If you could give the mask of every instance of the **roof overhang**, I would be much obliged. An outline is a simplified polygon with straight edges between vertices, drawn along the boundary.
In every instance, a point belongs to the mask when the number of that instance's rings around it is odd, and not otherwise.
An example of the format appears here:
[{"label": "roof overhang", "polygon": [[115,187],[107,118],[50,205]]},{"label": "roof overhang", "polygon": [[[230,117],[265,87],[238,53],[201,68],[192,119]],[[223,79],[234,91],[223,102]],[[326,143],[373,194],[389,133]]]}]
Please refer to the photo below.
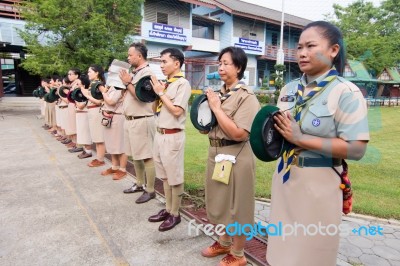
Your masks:
[{"label": "roof overhang", "polygon": [[218,19],[212,18],[213,17],[203,16],[205,15],[192,14],[192,19],[195,21],[199,21],[209,23],[215,25],[220,25],[224,24],[224,22]]}]

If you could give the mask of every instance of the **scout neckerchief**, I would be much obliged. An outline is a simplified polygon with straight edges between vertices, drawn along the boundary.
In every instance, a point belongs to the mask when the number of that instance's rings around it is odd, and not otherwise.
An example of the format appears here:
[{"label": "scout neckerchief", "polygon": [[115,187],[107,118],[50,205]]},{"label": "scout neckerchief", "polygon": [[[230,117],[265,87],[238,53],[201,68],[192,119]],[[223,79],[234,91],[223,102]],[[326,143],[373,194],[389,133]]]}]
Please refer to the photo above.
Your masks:
[{"label": "scout neckerchief", "polygon": [[242,87],[243,83],[244,85],[245,83],[241,81],[239,81],[235,86],[234,88],[230,90],[228,89],[225,90],[228,91],[224,94],[221,93],[223,92],[220,92],[220,98],[221,102],[223,102],[229,98],[232,94]]},{"label": "scout neckerchief", "polygon": [[149,65],[147,62],[143,64],[136,68],[132,70],[132,74],[135,76],[139,71],[147,67],[149,67]]},{"label": "scout neckerchief", "polygon": [[[165,92],[170,84],[176,81],[184,76],[182,72],[179,72],[179,73],[172,77],[173,78],[168,79],[165,85],[165,88],[163,92]],[[161,110],[162,104],[163,106],[163,101],[159,98],[156,103],[156,110],[155,114],[158,116]]]},{"label": "scout neckerchief", "polygon": [[[304,90],[304,86],[300,83],[298,84],[298,88],[297,92],[298,96],[295,106],[295,112],[294,117],[296,122],[298,122],[301,127],[300,116],[301,118],[301,112],[303,108],[309,100],[313,98],[316,94],[322,90],[333,80],[338,76],[338,73],[333,67],[322,81],[318,83],[316,87],[311,90],[304,98],[303,96]],[[290,175],[290,170],[292,161],[294,157],[295,147],[293,144],[288,149],[283,152],[281,161],[278,166],[278,172],[282,171],[284,167],[284,163],[287,163],[284,175],[283,176],[283,184],[289,179]]]}]

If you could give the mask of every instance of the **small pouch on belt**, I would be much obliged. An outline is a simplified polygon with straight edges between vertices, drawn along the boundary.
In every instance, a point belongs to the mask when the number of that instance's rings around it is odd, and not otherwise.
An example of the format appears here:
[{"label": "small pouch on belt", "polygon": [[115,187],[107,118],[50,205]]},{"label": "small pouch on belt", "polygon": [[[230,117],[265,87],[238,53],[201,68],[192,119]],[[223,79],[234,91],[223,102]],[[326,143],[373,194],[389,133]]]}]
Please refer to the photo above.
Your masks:
[{"label": "small pouch on belt", "polygon": [[230,175],[231,173],[233,164],[236,162],[236,157],[232,155],[220,154],[219,154],[215,157],[215,161],[216,163],[214,169],[214,171],[212,177],[213,180],[221,182],[225,184],[229,184]]}]

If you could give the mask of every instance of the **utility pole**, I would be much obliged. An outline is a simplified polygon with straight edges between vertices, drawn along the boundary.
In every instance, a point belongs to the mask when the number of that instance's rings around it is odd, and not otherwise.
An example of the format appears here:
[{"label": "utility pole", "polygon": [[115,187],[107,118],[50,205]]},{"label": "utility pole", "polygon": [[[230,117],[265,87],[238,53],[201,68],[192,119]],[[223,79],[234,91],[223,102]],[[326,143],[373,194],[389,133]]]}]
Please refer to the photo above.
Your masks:
[{"label": "utility pole", "polygon": [[284,1],[286,0],[282,0],[282,9],[281,22],[280,39],[280,44],[277,55],[277,59],[276,64],[284,65],[284,57],[283,44],[283,40],[284,18]]}]

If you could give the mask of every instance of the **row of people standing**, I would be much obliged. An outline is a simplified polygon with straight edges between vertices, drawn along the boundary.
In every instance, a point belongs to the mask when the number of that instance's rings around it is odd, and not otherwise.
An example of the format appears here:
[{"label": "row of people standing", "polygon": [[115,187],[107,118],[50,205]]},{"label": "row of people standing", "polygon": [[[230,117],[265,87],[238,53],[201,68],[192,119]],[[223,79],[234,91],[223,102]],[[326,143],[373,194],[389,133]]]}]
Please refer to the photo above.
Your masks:
[{"label": "row of people standing", "polygon": [[[360,159],[364,154],[369,137],[366,116],[366,107],[359,89],[353,84],[339,77],[343,70],[344,54],[343,40],[340,31],[330,23],[314,22],[306,27],[300,36],[297,58],[303,77],[290,83],[282,90],[278,103],[282,113],[275,117],[275,129],[292,145],[296,158],[313,155],[313,159],[305,165],[298,164],[299,160],[290,160],[286,157],[279,158],[273,179],[272,190],[271,222],[277,224],[281,222],[293,225],[300,222],[306,225],[340,225],[342,201],[339,178],[331,168],[342,171],[341,159]],[[127,193],[144,192],[139,198],[145,202],[155,197],[154,190],[155,175],[163,181],[167,207],[149,218],[149,222],[162,222],[159,231],[170,230],[180,223],[179,207],[183,192],[184,168],[185,123],[191,86],[180,71],[185,57],[178,49],[170,48],[161,52],[161,70],[168,79],[165,83],[156,79],[147,64],[147,49],[143,44],[135,43],[129,47],[128,60],[134,69],[131,74],[121,70],[120,77],[128,88],[122,93],[123,105],[125,153],[133,157],[138,182],[123,192]],[[252,123],[260,107],[254,92],[240,81],[247,66],[247,58],[242,48],[228,47],[221,51],[218,57],[219,64],[218,71],[223,84],[218,94],[209,88],[206,92],[209,105],[217,120],[216,126],[206,133],[210,140],[205,183],[207,215],[210,223],[228,225],[237,222],[241,224],[254,224],[255,159],[248,141]],[[267,252],[267,260],[273,265],[335,265],[339,241],[339,233],[333,236],[291,235],[270,237]],[[219,265],[246,265],[247,261],[244,255],[245,236],[241,233],[232,236],[222,234],[216,242],[202,250],[201,254],[206,257],[213,257],[224,254]],[[159,96],[152,109],[149,104],[138,101],[135,88],[137,81],[147,75],[151,75],[154,92]],[[213,178],[217,168],[221,166],[216,159],[218,155],[233,157],[234,162],[229,169],[227,184]],[[321,156],[333,157],[331,166],[320,165]],[[316,107],[310,108],[309,103],[314,103]]]}]

